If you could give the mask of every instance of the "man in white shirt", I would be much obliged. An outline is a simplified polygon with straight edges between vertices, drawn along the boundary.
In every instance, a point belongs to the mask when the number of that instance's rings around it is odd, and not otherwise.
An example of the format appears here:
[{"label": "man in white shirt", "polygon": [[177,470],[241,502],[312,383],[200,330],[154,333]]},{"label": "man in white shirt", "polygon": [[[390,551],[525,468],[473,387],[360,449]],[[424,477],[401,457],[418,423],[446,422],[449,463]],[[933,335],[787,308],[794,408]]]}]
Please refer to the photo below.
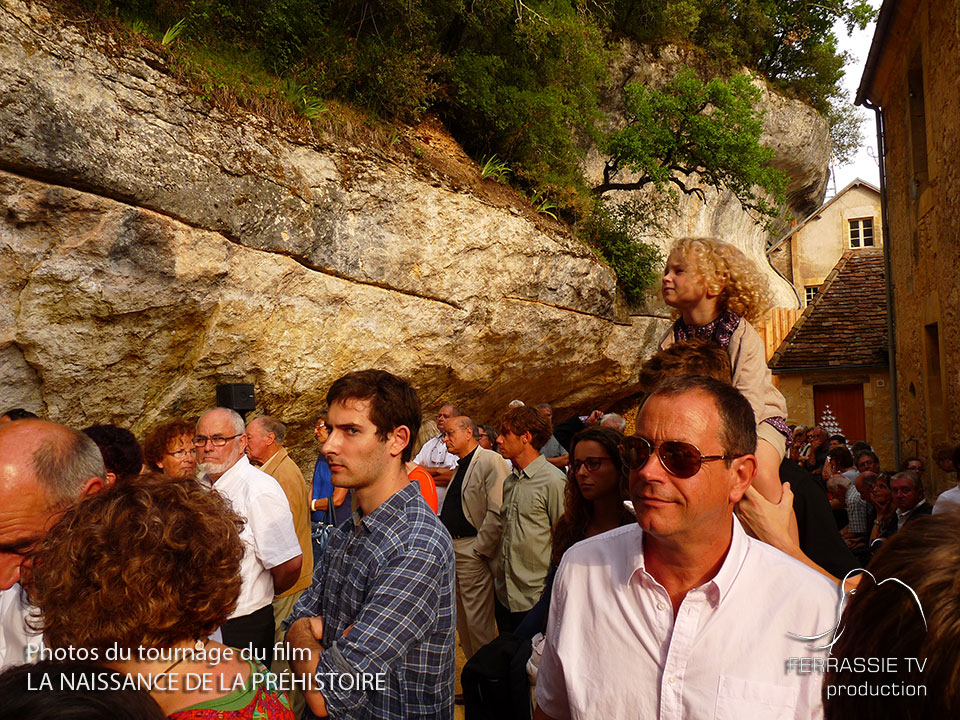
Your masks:
[{"label": "man in white shirt", "polygon": [[953,512],[960,511],[960,471],[957,470],[960,466],[956,464],[960,461],[960,445],[953,450],[949,466],[939,460],[938,463],[945,472],[948,472],[948,468],[952,466],[954,470],[949,472],[958,472],[958,485],[955,486],[941,493],[937,498],[934,504],[932,514],[938,514],[946,512]]},{"label": "man in white shirt", "polygon": [[241,567],[242,586],[236,609],[221,629],[224,644],[243,649],[251,646],[258,660],[271,667],[275,629],[272,603],[275,594],[281,594],[298,580],[302,564],[302,553],[295,531],[290,506],[282,489],[275,479],[250,464],[245,454],[247,439],[243,418],[232,409],[218,408],[207,412],[200,418],[194,443],[197,449],[200,476],[231,502],[234,510],[246,520],[241,536],[245,546]]},{"label": "man in white shirt", "polygon": [[73,429],[38,419],[26,419],[3,424],[0,428],[0,567],[0,668],[29,660],[26,653],[28,643],[40,643],[40,636],[24,623],[30,609],[19,583],[22,564],[28,555],[43,539],[60,511],[86,494],[99,491],[104,485],[105,470],[101,454],[97,446],[88,436]]},{"label": "man in white shirt", "polygon": [[437,418],[438,435],[426,442],[414,458],[414,462],[428,471],[434,479],[438,495],[438,508],[442,506],[447,487],[453,477],[458,465],[458,457],[449,451],[442,436],[448,420],[461,415],[459,408],[452,405],[445,405],[440,408]]},{"label": "man in white shirt", "polygon": [[756,426],[752,407],[735,388],[705,377],[678,376],[665,381],[649,396],[638,415],[636,436],[625,438],[620,450],[630,471],[630,493],[639,523],[584,540],[566,552],[556,577],[536,693],[538,718],[636,717],[669,720],[728,717],[749,720],[823,717],[820,696],[823,675],[793,671],[790,658],[822,658],[822,653],[788,634],[812,636],[834,628],[838,589],[824,577],[768,545],[747,537],[732,511],[756,475]]}]

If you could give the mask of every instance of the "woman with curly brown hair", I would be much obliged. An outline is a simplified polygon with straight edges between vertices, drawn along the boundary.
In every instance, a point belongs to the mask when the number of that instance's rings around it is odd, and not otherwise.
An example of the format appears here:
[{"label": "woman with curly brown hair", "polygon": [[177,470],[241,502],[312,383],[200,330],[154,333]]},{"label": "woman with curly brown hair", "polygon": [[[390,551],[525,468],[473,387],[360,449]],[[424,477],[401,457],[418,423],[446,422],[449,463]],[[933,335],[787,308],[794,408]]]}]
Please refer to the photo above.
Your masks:
[{"label": "woman with curly brown hair", "polygon": [[619,446],[624,434],[614,429],[601,426],[592,426],[581,431],[573,437],[569,450],[571,463],[568,469],[565,491],[565,511],[552,530],[551,565],[540,601],[528,612],[514,633],[531,638],[538,632],[545,632],[554,575],[564,552],[578,541],[637,521],[635,517],[623,504],[627,497],[627,474],[620,455]]},{"label": "woman with curly brown hair", "polygon": [[192,441],[196,433],[196,425],[181,419],[176,419],[164,423],[153,430],[144,442],[143,450],[144,456],[144,464],[149,471],[154,472],[159,471],[176,478],[194,478],[196,474],[196,452]]},{"label": "woman with curly brown hair", "polygon": [[169,717],[179,720],[207,717],[293,719],[285,697],[264,685],[265,672],[254,663],[240,657],[238,651],[207,639],[234,610],[241,585],[239,571],[244,549],[239,535],[243,522],[220,496],[191,479],[177,479],[151,472],[89,496],[69,509],[47,536],[33,560],[26,587],[41,616],[32,619],[50,649],[87,648],[90,658],[138,679]]}]

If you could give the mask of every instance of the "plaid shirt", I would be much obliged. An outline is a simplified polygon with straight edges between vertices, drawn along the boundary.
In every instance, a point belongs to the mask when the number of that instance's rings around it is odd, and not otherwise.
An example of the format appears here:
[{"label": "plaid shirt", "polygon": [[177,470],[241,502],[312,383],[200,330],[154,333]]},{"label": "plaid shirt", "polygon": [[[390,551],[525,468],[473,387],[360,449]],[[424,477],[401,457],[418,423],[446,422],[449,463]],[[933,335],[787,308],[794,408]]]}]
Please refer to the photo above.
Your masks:
[{"label": "plaid shirt", "polygon": [[[350,690],[350,682],[326,682],[322,692],[331,718],[450,718],[454,717],[455,630],[454,558],[451,537],[421,497],[418,485],[412,482],[368,515],[331,533],[324,555],[314,570],[313,582],[296,603],[285,627],[300,617],[319,616],[323,618],[323,648],[316,672],[326,679],[327,673],[359,675],[361,680],[383,673],[386,687],[382,690]],[[307,708],[303,718],[315,717]],[[346,638],[342,634],[353,624]]]}]

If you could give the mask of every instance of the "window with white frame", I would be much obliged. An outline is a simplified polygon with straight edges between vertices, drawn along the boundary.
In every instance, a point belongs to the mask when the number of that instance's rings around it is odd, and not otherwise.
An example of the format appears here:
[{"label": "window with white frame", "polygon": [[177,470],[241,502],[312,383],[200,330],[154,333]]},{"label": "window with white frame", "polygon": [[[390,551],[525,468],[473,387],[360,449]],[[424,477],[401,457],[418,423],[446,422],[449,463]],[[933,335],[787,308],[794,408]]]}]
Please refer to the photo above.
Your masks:
[{"label": "window with white frame", "polygon": [[870,247],[874,246],[874,237],[873,218],[864,218],[849,221],[850,231],[850,248]]},{"label": "window with white frame", "polygon": [[819,291],[820,286],[816,285],[811,286],[805,286],[805,299],[807,306],[811,303]]}]

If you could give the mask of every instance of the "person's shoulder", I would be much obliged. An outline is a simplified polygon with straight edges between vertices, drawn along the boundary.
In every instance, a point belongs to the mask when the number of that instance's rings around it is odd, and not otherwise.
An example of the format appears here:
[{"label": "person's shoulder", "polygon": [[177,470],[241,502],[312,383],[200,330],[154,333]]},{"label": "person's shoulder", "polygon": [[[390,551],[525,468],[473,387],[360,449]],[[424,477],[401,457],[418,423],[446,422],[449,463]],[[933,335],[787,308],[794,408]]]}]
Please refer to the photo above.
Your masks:
[{"label": "person's shoulder", "polygon": [[571,564],[580,564],[584,561],[605,557],[621,557],[627,553],[627,549],[637,547],[642,537],[642,531],[638,524],[632,523],[584,539],[576,543],[566,550],[562,557],[562,561]]},{"label": "person's shoulder", "polygon": [[747,536],[747,554],[745,562],[749,563],[754,571],[762,577],[766,586],[773,588],[783,588],[784,593],[794,596],[800,595],[805,598],[819,597],[832,602],[837,599],[838,585],[805,564],[768,544]]}]

